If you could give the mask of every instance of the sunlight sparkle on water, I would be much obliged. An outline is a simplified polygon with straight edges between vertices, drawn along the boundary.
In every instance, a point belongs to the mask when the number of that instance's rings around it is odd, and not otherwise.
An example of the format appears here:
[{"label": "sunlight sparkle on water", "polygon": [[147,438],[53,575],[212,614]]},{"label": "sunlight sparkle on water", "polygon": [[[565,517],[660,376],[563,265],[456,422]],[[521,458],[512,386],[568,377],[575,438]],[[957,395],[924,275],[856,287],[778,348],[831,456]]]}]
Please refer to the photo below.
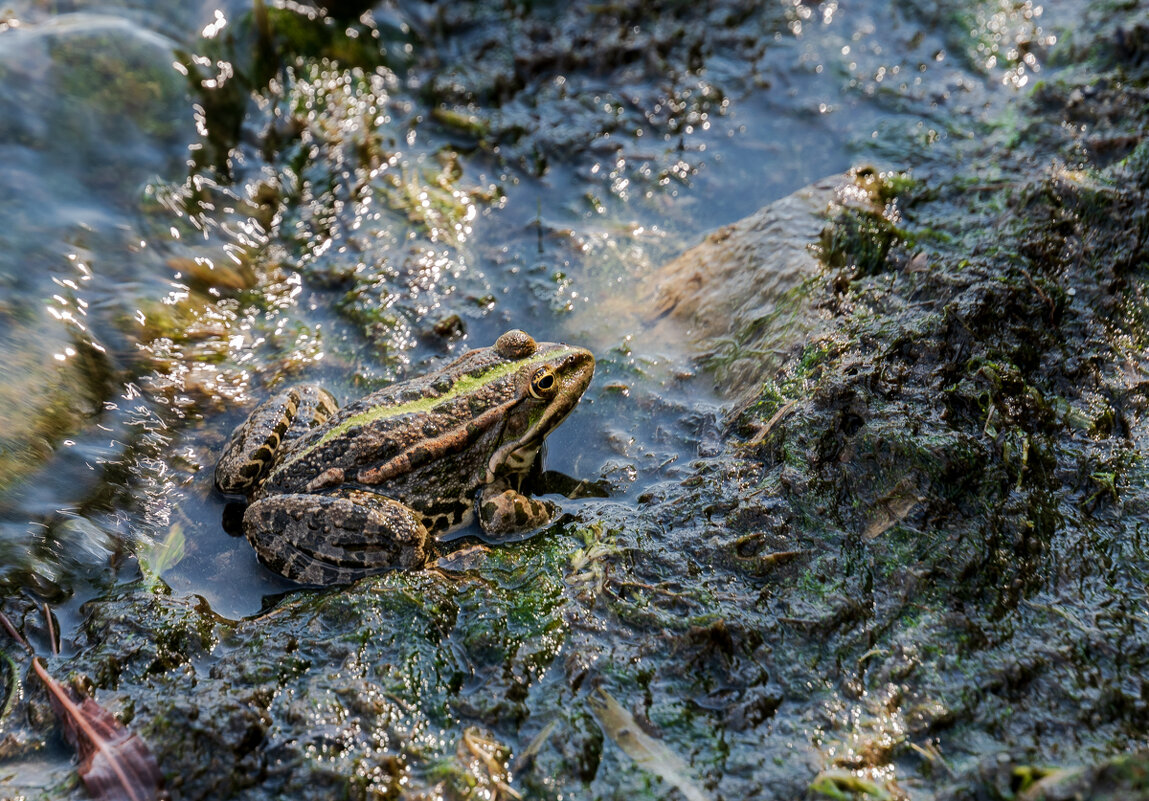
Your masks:
[{"label": "sunlight sparkle on water", "polygon": [[216,37],[223,29],[227,24],[227,20],[221,9],[214,10],[214,17],[213,21],[204,27],[202,31],[202,36],[208,39]]}]

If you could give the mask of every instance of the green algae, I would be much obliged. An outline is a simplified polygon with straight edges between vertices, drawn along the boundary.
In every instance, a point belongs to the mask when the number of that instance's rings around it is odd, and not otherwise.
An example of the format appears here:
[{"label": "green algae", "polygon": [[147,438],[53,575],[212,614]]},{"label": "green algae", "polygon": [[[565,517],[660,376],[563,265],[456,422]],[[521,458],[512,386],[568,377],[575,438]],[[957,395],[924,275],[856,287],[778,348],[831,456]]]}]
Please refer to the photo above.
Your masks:
[{"label": "green algae", "polygon": [[[1131,158],[1100,169],[1089,179],[1054,171],[1030,184],[1020,178],[1001,204],[978,205],[979,213],[999,216],[992,246],[966,234],[976,256],[972,261],[947,236],[916,240],[917,254],[886,227],[845,215],[833,221],[825,257],[831,270],[866,264],[845,284],[829,272],[823,292],[838,294],[839,326],[831,352],[815,346],[788,362],[757,403],[742,412],[741,424],[764,457],[768,485],[799,530],[838,538],[840,553],[821,553],[795,578],[792,591],[829,610],[801,623],[830,634],[857,613],[835,599],[860,588],[869,605],[858,611],[868,630],[886,633],[866,641],[874,665],[888,664],[889,641],[953,642],[956,656],[919,658],[908,687],[950,695],[937,713],[946,731],[986,711],[984,690],[952,695],[954,686],[996,675],[988,694],[1020,702],[1032,685],[1053,689],[1064,705],[1001,709],[992,726],[1000,738],[1039,725],[1048,714],[1077,716],[1076,704],[1087,703],[1046,647],[1016,658],[996,654],[995,640],[1034,637],[1014,622],[1038,597],[1066,597],[1057,576],[1073,571],[1084,587],[1099,578],[1078,549],[1104,554],[1123,534],[1106,507],[1145,508],[1128,485],[1139,463],[1128,439],[1141,405],[1102,364],[1124,350],[1132,329],[1113,324],[1110,308],[1137,301],[1139,279],[1146,265],[1140,212],[1142,175],[1128,172]],[[932,226],[934,197],[912,187],[898,200],[911,235],[918,220]],[[906,602],[962,609],[949,623],[904,614]],[[1126,575],[1110,588],[1118,603],[1128,577],[1143,572],[1145,555],[1134,546]],[[1140,671],[1092,656],[1071,671]],[[1093,713],[1097,735],[1123,726],[1105,704]],[[1090,627],[1076,618],[1070,633],[1058,626],[1057,640],[1089,635]],[[893,525],[867,528],[866,513],[877,505]],[[949,667],[929,680],[921,670],[960,662],[962,680]],[[762,422],[785,407],[789,412],[765,433]],[[1077,351],[1091,354],[1090,367],[1064,354]],[[909,580],[910,591],[900,599],[889,590]],[[929,586],[914,587],[914,574],[929,576]],[[920,260],[932,265],[924,276],[913,267]],[[901,294],[914,298],[914,307],[898,301]],[[1122,397],[1121,425],[1114,398]],[[892,754],[866,764],[886,764]]]},{"label": "green algae", "polygon": [[900,245],[909,244],[907,235],[882,214],[866,210],[848,209],[843,211],[823,235],[822,246],[822,257],[827,265],[845,269],[853,276],[865,277],[872,276],[886,269],[891,249]]},{"label": "green algae", "polygon": [[[170,786],[188,796],[225,795],[259,783],[268,793],[289,792],[315,798],[347,785],[365,797],[393,792],[399,777],[418,786],[451,787],[464,793],[490,784],[491,775],[473,764],[474,750],[486,748],[480,729],[498,739],[530,716],[528,701],[566,641],[564,564],[571,549],[566,539],[492,552],[477,568],[454,576],[440,573],[390,574],[343,590],[298,594],[251,621],[223,621],[204,608],[159,592],[146,597],[131,591],[91,606],[87,622],[86,661],[101,686],[131,700],[135,714],[148,722],[141,732],[157,750],[161,763],[176,774]],[[191,678],[198,687],[195,700],[176,689]],[[161,636],[142,639],[135,634],[153,627]],[[457,739],[444,733],[456,728],[463,734]],[[290,733],[305,724],[307,736]]]}]

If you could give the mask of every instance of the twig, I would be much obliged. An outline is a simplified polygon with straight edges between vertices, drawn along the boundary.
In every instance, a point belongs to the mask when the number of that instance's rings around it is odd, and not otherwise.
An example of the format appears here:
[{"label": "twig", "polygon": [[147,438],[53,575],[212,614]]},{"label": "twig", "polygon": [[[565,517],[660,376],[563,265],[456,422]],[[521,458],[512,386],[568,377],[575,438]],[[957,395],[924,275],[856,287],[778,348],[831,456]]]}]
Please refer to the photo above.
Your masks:
[{"label": "twig", "polygon": [[6,652],[0,651],[0,656],[8,666],[8,685],[5,691],[3,705],[0,709],[0,722],[7,718],[15,704],[19,686],[19,673],[15,662]]},{"label": "twig", "polygon": [[50,608],[47,602],[43,602],[43,607],[50,647],[53,655],[59,655],[59,647],[52,615]]},{"label": "twig", "polygon": [[380,694],[388,700],[409,714],[415,713],[415,708],[410,704],[405,701],[396,694],[391,692],[384,692]]},{"label": "twig", "polygon": [[1049,319],[1050,324],[1055,323],[1056,305],[1052,298],[1044,291],[1038,285],[1030,273],[1024,269],[1020,270],[1027,280],[1030,286],[1043,301],[1048,305],[1050,310]]},{"label": "twig", "polygon": [[607,577],[607,583],[612,584],[621,589],[626,588],[636,588],[658,594],[661,594],[674,599],[697,603],[696,599],[691,598],[682,592],[662,588],[662,587],[639,581],[618,579]]},{"label": "twig", "polygon": [[549,721],[543,728],[531,741],[525,750],[520,754],[516,760],[514,768],[516,772],[520,771],[527,767],[537,754],[541,750],[542,746],[558,726],[558,719]]},{"label": "twig", "polygon": [[752,439],[745,443],[746,446],[753,446],[762,442],[774,427],[797,402],[797,399],[793,399],[785,404],[762,426]]},{"label": "twig", "polygon": [[0,612],[0,624],[16,642],[26,649],[31,654],[33,649],[21,634],[17,630],[3,612]]},{"label": "twig", "polygon": [[952,779],[957,776],[951,767],[941,754],[937,747],[932,743],[927,743],[927,747],[923,747],[915,743],[910,742],[908,745],[921,756],[931,762],[941,764]]}]

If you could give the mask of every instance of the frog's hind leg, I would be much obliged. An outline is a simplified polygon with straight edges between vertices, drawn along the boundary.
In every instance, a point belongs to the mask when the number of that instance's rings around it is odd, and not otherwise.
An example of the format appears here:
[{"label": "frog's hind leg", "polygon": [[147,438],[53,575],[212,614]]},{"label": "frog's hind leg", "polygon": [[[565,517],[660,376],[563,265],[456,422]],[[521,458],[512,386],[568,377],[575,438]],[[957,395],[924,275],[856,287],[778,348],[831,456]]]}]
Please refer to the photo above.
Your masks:
[{"label": "frog's hind leg", "polygon": [[295,392],[297,397],[295,414],[282,438],[284,443],[307,433],[312,429],[326,422],[338,409],[338,404],[330,393],[318,385],[306,384],[294,386],[285,391],[289,393]]},{"label": "frog's hind leg", "polygon": [[341,490],[331,494],[293,494],[272,496],[250,504],[244,515],[244,533],[264,565],[298,583],[325,585],[348,583],[365,576],[397,568],[417,568],[425,565],[427,532],[415,511],[398,502],[372,493],[354,490]]},{"label": "frog's hind leg", "polygon": [[326,390],[314,385],[298,385],[282,391],[259,406],[233,432],[216,467],[215,484],[223,492],[229,494],[246,494],[257,486],[274,461],[275,454],[283,442],[296,438],[328,419],[338,407],[334,399]]}]

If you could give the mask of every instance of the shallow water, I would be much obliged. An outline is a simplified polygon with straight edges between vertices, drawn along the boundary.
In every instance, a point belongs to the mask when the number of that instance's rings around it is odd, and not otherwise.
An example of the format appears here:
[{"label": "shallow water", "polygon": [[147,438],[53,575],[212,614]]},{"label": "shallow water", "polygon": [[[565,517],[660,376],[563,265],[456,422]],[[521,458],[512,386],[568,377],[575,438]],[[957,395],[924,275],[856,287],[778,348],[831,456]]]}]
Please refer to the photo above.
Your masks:
[{"label": "shallow water", "polygon": [[[341,402],[491,341],[509,327],[590,347],[600,361],[595,383],[578,410],[549,440],[546,468],[609,484],[610,500],[565,501],[568,513],[630,505],[659,482],[684,478],[684,465],[713,449],[722,401],[676,342],[645,342],[637,286],[652,269],[704,235],[818,179],[862,163],[929,176],[952,175],[970,142],[1001,135],[1009,107],[1036,79],[1057,73],[1048,51],[1083,16],[1087,3],[966,2],[961,9],[872,0],[859,3],[774,2],[716,9],[710,17],[635,21],[634,42],[674,42],[657,25],[710,26],[696,53],[632,54],[601,66],[575,62],[549,75],[543,46],[525,69],[527,86],[500,104],[477,105],[491,60],[469,62],[491,30],[464,26],[419,3],[379,7],[357,36],[378,32],[386,56],[373,72],[299,63],[290,80],[218,106],[242,110],[227,159],[213,160],[214,136],[229,125],[225,112],[203,103],[224,91],[189,89],[188,63],[219,84],[235,80],[227,57],[253,38],[247,5],[78,3],[50,14],[35,4],[15,4],[0,19],[0,351],[5,365],[0,520],[0,583],[9,594],[34,593],[53,601],[66,637],[80,604],[145,576],[231,620],[255,616],[293,588],[260,566],[246,542],[223,525],[229,502],[211,488],[211,467],[227,434],[269,390],[295,380],[324,383]],[[428,97],[483,117],[492,134],[436,120]],[[261,218],[260,191],[276,183],[289,198],[270,220]],[[578,27],[578,13],[553,11],[565,36]],[[311,141],[291,128],[300,118],[314,127]],[[504,136],[493,152],[481,140]]]}]

